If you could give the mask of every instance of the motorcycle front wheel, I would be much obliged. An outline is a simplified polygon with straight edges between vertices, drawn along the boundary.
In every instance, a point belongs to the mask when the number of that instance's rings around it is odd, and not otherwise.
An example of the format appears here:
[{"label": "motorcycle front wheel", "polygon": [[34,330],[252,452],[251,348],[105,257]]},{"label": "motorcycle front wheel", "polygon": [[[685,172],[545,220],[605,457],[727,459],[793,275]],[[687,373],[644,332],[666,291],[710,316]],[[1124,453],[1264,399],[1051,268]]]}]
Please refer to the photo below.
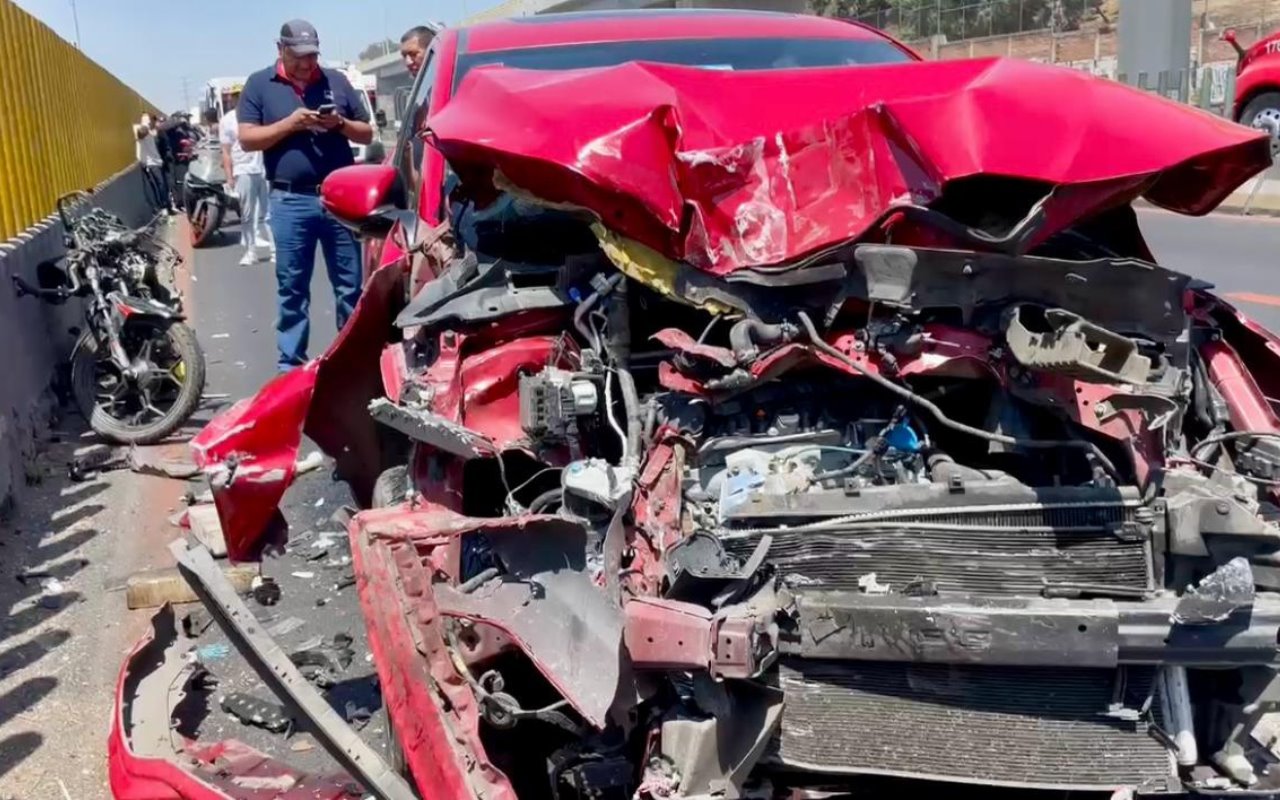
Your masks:
[{"label": "motorcycle front wheel", "polygon": [[78,407],[94,431],[104,438],[120,444],[153,444],[166,438],[179,428],[196,410],[204,390],[206,367],[203,354],[193,331],[182,323],[166,320],[145,318],[127,321],[121,332],[121,342],[133,365],[129,371],[122,371],[94,336],[87,332],[77,346],[71,365],[72,391]]},{"label": "motorcycle front wheel", "polygon": [[191,242],[193,247],[199,247],[207,245],[221,225],[225,212],[224,206],[216,200],[207,196],[196,199],[188,219],[191,232]]}]

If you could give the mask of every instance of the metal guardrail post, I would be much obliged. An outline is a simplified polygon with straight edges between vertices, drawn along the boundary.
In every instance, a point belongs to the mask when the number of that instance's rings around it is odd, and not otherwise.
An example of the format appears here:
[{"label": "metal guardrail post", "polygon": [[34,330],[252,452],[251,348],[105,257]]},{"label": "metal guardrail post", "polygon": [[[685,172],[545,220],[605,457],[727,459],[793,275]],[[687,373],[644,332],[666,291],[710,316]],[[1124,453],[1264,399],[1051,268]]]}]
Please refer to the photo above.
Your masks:
[{"label": "metal guardrail post", "polygon": [[1199,89],[1196,100],[1196,105],[1203,110],[1208,111],[1212,111],[1212,93],[1214,80],[1213,71],[1207,67],[1202,67],[1200,73]]},{"label": "metal guardrail post", "polygon": [[[1241,210],[1241,215],[1250,215],[1254,200],[1267,180],[1276,176],[1278,166],[1274,163],[1270,167],[1254,179],[1254,184]],[[1280,128],[1274,120],[1261,120],[1258,124],[1261,129],[1266,131],[1274,139],[1280,135]]]}]

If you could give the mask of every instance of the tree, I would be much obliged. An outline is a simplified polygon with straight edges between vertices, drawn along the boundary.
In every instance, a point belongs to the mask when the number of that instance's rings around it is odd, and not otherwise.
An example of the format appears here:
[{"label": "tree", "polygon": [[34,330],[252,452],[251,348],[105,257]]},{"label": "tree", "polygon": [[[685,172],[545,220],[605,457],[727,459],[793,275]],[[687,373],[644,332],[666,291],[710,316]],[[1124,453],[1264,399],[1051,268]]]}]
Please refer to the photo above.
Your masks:
[{"label": "tree", "polygon": [[361,50],[358,56],[358,61],[366,61],[386,55],[386,54],[397,50],[398,46],[392,39],[387,39],[382,41],[373,43]]},{"label": "tree", "polygon": [[1099,0],[810,0],[811,9],[817,14],[850,18],[884,29],[905,40],[917,40],[940,34],[952,41],[991,35],[999,35],[1042,29],[1065,31],[1078,29],[1082,21],[1095,15]]}]

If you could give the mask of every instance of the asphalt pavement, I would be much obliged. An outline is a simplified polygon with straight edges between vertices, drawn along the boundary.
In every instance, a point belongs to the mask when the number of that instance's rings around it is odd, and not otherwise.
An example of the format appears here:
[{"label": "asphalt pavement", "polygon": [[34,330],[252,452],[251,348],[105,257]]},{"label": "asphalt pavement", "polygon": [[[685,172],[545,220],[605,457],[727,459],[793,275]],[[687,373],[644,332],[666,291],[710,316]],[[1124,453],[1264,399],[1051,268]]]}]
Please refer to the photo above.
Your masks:
[{"label": "asphalt pavement", "polygon": [[1140,224],[1157,261],[1164,266],[1213,283],[1216,290],[1261,324],[1275,331],[1280,331],[1280,220],[1272,217],[1250,217],[1221,213],[1194,218],[1157,210],[1144,209],[1139,212]]}]

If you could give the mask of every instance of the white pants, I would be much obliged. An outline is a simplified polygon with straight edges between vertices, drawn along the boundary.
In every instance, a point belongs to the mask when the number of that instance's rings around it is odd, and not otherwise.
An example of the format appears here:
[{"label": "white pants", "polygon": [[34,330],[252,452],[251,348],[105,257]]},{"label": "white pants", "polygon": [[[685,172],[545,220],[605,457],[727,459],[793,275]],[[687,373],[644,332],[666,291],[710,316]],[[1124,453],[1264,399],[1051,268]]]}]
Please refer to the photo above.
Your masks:
[{"label": "white pants", "polygon": [[267,224],[269,219],[268,184],[264,174],[240,174],[235,177],[235,190],[240,206],[241,230],[240,243],[248,251],[252,251],[257,246],[270,246],[270,230]]}]

